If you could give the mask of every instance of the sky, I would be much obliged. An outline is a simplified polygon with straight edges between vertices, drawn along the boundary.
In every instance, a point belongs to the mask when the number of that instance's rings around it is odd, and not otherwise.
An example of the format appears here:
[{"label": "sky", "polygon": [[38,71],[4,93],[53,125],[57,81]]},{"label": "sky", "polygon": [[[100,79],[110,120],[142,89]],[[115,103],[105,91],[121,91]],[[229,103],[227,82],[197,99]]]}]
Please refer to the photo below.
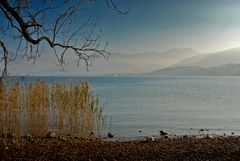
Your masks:
[{"label": "sky", "polygon": [[170,48],[183,48],[187,47],[192,48],[202,53],[214,52],[236,47],[240,46],[240,0],[132,0],[132,4],[126,2],[130,0],[124,0],[122,1],[117,1],[119,8],[125,9],[129,6],[131,6],[130,12],[126,15],[118,15],[109,9],[99,0],[94,9],[100,14],[100,24],[104,32],[104,40],[109,41],[111,51],[115,52],[119,52],[127,54],[151,51],[159,52],[164,51]]},{"label": "sky", "polygon": [[[32,62],[21,63],[12,65],[11,73],[17,73],[17,75],[35,74],[38,75],[55,75],[57,70],[59,75],[99,74],[120,73],[129,73],[142,72],[142,69],[149,69],[146,72],[173,65],[177,60],[165,60],[159,59],[148,61],[151,63],[143,65],[143,62],[149,57],[153,59],[150,55],[158,54],[173,48],[182,48],[187,49],[192,48],[198,54],[213,53],[233,48],[240,47],[240,0],[114,0],[118,6],[122,11],[126,11],[130,7],[130,11],[125,15],[120,15],[108,8],[104,0],[99,0],[93,3],[87,4],[80,9],[78,15],[75,20],[77,26],[71,26],[71,29],[78,27],[90,16],[94,18],[99,17],[98,24],[101,28],[103,32],[101,39],[103,44],[109,41],[108,49],[112,54],[107,62],[99,58],[93,62],[94,66],[90,68],[90,73],[86,72],[85,63],[81,64],[83,67],[79,69],[76,65],[76,57],[72,58],[72,54],[67,55],[67,64],[70,64],[66,73],[60,73],[58,67],[56,67],[56,58],[52,49],[46,47],[45,54],[38,59],[36,64],[32,65]],[[130,58],[124,58],[114,53],[122,53],[128,56],[132,54],[149,55],[138,61],[134,58],[129,62]],[[34,1],[34,5],[41,7],[42,4],[38,1]],[[54,15],[48,15],[50,19],[55,18]],[[17,45],[11,45],[15,42],[10,42],[11,46],[17,47]],[[141,69],[133,65],[135,64],[141,66]],[[56,13],[61,12],[61,10],[57,10]],[[81,43],[81,38],[78,38]]]}]

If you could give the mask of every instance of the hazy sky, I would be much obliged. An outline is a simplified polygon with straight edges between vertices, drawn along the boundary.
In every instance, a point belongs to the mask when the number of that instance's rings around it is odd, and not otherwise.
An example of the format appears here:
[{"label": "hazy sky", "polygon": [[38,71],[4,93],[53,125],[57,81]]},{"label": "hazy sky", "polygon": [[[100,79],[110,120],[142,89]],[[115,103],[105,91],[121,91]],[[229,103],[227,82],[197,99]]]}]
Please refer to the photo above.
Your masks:
[{"label": "hazy sky", "polygon": [[[76,20],[77,26],[70,28],[78,27],[90,16],[94,17],[99,16],[99,24],[103,31],[102,43],[107,41],[111,44],[108,46],[112,53],[118,52],[126,54],[141,53],[149,53],[154,52],[159,53],[167,50],[171,48],[191,48],[201,53],[205,53],[221,51],[227,49],[240,47],[240,0],[114,0],[119,3],[118,7],[125,10],[130,6],[131,10],[127,15],[119,15],[115,12],[106,6],[105,0],[99,0],[94,4],[89,4],[79,10],[79,15]],[[56,58],[52,59],[54,50],[46,49],[46,54],[42,56],[42,60],[38,59],[37,64],[33,67],[26,63],[16,64],[12,65],[12,71],[20,75],[26,75],[26,73],[38,75],[50,75],[57,74],[61,75],[61,73],[56,73],[57,68],[55,64]],[[121,61],[119,57],[115,58],[112,55],[108,61],[94,62],[94,66],[89,74],[95,73],[99,74],[118,73],[130,73],[139,72],[141,71],[133,66],[137,62],[134,58],[130,63],[127,58]],[[68,73],[63,74],[75,75],[84,74],[85,68],[76,68],[76,63],[71,56],[68,55],[69,62],[69,66],[74,64],[74,67],[68,67]],[[162,63],[161,61],[153,60],[158,62],[143,66],[142,61],[138,65],[142,66],[150,71],[166,67],[166,63],[173,65],[172,59]],[[40,6],[39,0],[34,5]],[[144,56],[143,61],[147,61]],[[132,2],[131,6],[129,2]],[[60,10],[55,12],[61,12]]]},{"label": "hazy sky", "polygon": [[[213,52],[240,46],[240,0],[132,0],[132,9],[127,15],[123,16],[116,15],[110,10],[106,9],[106,6],[102,6],[102,1],[99,1],[95,9],[99,12],[101,19],[100,23],[104,32],[104,40],[110,41],[110,47],[113,52],[134,53],[148,51],[162,51],[176,47],[190,47],[200,52]],[[129,6],[128,0],[119,1],[119,7],[126,8]]]}]

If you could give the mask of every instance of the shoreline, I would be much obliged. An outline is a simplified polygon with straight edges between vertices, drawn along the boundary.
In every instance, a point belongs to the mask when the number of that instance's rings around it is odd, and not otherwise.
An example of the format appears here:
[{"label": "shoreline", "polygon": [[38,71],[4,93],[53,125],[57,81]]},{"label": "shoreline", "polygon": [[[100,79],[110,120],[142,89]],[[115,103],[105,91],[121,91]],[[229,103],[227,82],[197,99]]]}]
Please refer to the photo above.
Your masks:
[{"label": "shoreline", "polygon": [[[203,138],[208,137],[212,138],[221,137],[236,137],[240,136],[240,134],[239,133],[234,131],[235,130],[230,130],[226,132],[213,132],[213,130],[209,129],[194,129],[195,132],[182,134],[184,133],[182,133],[178,134],[171,131],[160,130],[158,135],[156,134],[152,135],[148,135],[140,130],[138,130],[142,132],[140,132],[134,136],[125,136],[119,135],[116,133],[108,132],[105,131],[102,136],[101,139],[105,141],[111,140],[112,141],[128,141],[145,140],[146,138],[150,138],[152,137],[156,139],[165,138],[183,138],[187,137],[194,138]],[[108,133],[109,133],[113,136],[110,138],[108,137]],[[163,133],[162,135],[160,131],[164,132]],[[190,130],[192,130],[191,128]]]},{"label": "shoreline", "polygon": [[163,138],[158,138],[153,141],[151,140],[118,141],[105,140],[82,139],[71,137],[59,137],[49,138],[45,137],[41,138],[24,138],[21,146],[18,146],[16,142],[12,139],[8,140],[7,145],[3,146],[2,139],[0,143],[0,155],[2,160],[75,160],[238,160],[240,157],[240,136],[229,136],[207,137],[200,138],[188,136],[189,137]]}]

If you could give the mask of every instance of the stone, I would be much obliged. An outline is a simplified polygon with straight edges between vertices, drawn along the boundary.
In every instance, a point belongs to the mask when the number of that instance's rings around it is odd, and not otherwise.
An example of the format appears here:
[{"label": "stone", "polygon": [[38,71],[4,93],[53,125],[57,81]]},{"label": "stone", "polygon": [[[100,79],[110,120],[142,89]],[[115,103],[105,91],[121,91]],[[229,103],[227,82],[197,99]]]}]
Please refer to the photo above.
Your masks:
[{"label": "stone", "polygon": [[186,139],[189,137],[186,135],[184,135],[183,138]]},{"label": "stone", "polygon": [[144,138],[147,140],[145,140],[146,142],[155,141],[155,139],[152,135],[152,137],[148,137]]},{"label": "stone", "polygon": [[209,131],[209,129],[200,129],[199,132]]},{"label": "stone", "polygon": [[152,135],[151,140],[151,141],[155,141],[155,139]]},{"label": "stone", "polygon": [[34,139],[33,138],[29,133],[26,137],[27,140],[31,142],[34,142]]},{"label": "stone", "polygon": [[57,136],[56,137],[56,133],[52,132],[49,132],[46,134],[46,138],[56,138]]},{"label": "stone", "polygon": [[110,132],[108,132],[108,138],[113,138],[115,136]]},{"label": "stone", "polygon": [[67,141],[67,138],[66,138],[62,136],[60,136],[59,139],[63,141]]},{"label": "stone", "polygon": [[168,133],[166,131],[162,130],[160,130],[160,135],[163,136],[167,135]]}]

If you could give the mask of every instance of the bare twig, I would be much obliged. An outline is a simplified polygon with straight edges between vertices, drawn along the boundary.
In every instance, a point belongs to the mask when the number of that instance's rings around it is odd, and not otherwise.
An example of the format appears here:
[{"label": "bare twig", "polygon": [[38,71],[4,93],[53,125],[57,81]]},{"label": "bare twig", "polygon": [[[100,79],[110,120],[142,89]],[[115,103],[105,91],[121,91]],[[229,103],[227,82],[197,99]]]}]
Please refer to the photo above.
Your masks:
[{"label": "bare twig", "polygon": [[[101,40],[101,31],[97,29],[97,20],[95,23],[91,23],[92,18],[90,17],[79,26],[74,25],[70,26],[73,20],[75,20],[75,15],[83,8],[85,4],[94,2],[97,0],[82,0],[76,1],[72,0],[58,1],[39,1],[44,4],[39,8],[33,4],[33,1],[27,0],[22,1],[20,0],[9,1],[5,0],[0,0],[0,13],[2,13],[0,18],[3,19],[6,24],[1,26],[1,34],[6,35],[11,35],[14,40],[18,40],[20,42],[16,46],[16,51],[14,56],[10,59],[9,58],[8,50],[2,40],[0,46],[3,49],[4,53],[1,59],[5,67],[2,75],[7,74],[7,62],[12,61],[17,59],[19,53],[28,60],[33,59],[33,63],[35,63],[37,58],[43,53],[43,48],[39,48],[46,45],[53,49],[53,51],[61,68],[68,63],[64,59],[66,54],[72,53],[77,57],[77,65],[79,66],[81,59],[86,65],[87,70],[93,59],[102,56],[106,58],[110,55],[110,51],[107,50],[107,44],[102,47]],[[107,6],[115,11],[119,14],[127,14],[131,8],[130,6],[126,12],[119,9],[117,4],[112,0],[106,0]],[[74,41],[75,38],[82,41],[78,42]],[[52,13],[49,17],[45,15]],[[59,13],[55,11],[59,9]],[[66,30],[68,28],[71,30]]]}]

